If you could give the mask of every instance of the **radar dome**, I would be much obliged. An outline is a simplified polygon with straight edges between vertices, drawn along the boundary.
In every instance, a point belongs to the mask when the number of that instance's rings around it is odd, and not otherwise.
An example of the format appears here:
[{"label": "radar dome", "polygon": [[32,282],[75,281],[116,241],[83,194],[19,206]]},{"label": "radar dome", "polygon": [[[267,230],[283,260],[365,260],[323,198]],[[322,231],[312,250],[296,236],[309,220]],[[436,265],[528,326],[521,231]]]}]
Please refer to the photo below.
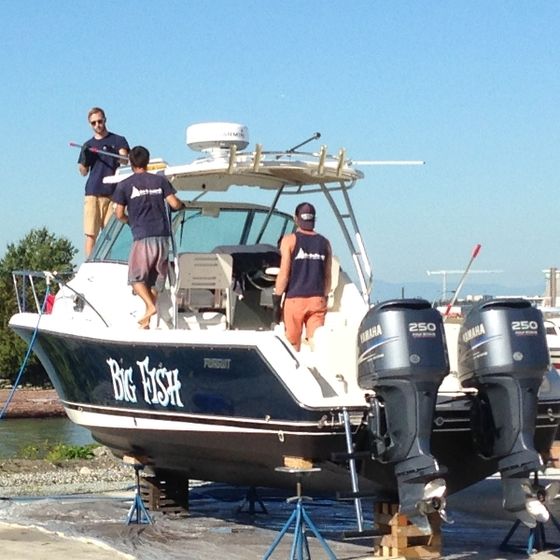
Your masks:
[{"label": "radar dome", "polygon": [[186,130],[186,142],[189,147],[196,151],[206,151],[210,152],[230,149],[233,146],[240,150],[245,149],[249,143],[249,136],[247,127],[243,125],[235,123],[219,122],[211,122],[209,123],[201,123],[188,126]]}]

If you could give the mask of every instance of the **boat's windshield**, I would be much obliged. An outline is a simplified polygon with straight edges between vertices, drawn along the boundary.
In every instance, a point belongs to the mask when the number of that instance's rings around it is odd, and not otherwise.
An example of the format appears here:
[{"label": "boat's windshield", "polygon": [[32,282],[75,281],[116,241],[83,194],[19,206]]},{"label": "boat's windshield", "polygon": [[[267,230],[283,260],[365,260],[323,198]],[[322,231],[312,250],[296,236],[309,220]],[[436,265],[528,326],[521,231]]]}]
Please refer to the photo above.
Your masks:
[{"label": "boat's windshield", "polygon": [[[279,239],[287,232],[293,230],[294,226],[291,216],[280,212],[273,212],[267,223],[268,209],[263,207],[236,207],[230,205],[226,207],[212,206],[205,206],[190,208],[186,211],[173,214],[173,227],[177,252],[213,252],[216,247],[227,245],[249,245],[259,243],[264,243],[277,246]],[[107,228],[105,228],[97,243],[90,259],[96,261],[120,261],[127,262],[132,242],[132,234],[129,226],[121,223],[113,217]]]}]

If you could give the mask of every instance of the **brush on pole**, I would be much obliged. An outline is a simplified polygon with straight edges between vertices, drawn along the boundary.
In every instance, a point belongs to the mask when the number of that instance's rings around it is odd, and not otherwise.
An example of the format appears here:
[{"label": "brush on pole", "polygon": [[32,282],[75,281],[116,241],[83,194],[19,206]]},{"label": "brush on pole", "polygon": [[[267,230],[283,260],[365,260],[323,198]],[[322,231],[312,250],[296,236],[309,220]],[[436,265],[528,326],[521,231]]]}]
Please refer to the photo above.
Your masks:
[{"label": "brush on pole", "polygon": [[121,154],[117,154],[110,152],[105,151],[97,148],[84,145],[74,142],[69,142],[69,146],[78,148],[82,149],[84,148],[94,153],[104,155],[115,158],[128,163],[129,159],[128,157]]}]

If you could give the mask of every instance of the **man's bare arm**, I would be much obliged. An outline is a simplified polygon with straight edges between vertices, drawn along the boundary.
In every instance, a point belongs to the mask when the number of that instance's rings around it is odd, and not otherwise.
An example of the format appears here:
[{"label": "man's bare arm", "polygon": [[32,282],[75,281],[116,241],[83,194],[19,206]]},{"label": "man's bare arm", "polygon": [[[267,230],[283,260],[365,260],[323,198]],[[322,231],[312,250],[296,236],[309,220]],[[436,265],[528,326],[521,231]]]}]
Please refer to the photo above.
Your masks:
[{"label": "man's bare arm", "polygon": [[328,253],[325,264],[325,281],[324,294],[326,298],[330,292],[331,288],[332,278],[332,249],[329,242],[328,249]]},{"label": "man's bare arm", "polygon": [[174,194],[171,194],[166,197],[166,201],[170,207],[174,210],[181,210],[185,208],[185,204]]},{"label": "man's bare arm", "polygon": [[117,219],[124,223],[128,223],[128,217],[125,212],[125,206],[120,204],[116,204],[115,209],[115,215]]},{"label": "man's bare arm", "polygon": [[294,246],[295,238],[294,234],[291,234],[284,237],[281,242],[280,249],[281,257],[280,268],[275,285],[275,294],[282,295],[286,289],[288,284],[291,268],[291,258]]}]

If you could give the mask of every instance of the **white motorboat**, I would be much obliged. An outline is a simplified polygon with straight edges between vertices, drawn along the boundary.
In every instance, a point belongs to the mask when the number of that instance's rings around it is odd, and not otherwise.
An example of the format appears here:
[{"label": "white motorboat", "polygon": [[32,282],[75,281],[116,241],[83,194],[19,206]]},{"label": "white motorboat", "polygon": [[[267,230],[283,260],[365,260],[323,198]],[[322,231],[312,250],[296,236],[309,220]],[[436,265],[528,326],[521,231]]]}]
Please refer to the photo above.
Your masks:
[{"label": "white motorboat", "polygon": [[[91,431],[93,437],[119,455],[147,456],[155,473],[163,479],[179,476],[254,486],[288,486],[292,482],[276,469],[289,457],[302,458],[321,468],[305,485],[308,492],[345,492],[358,501],[362,493],[400,502],[401,508],[427,532],[426,512],[442,508],[443,493],[460,490],[499,470],[504,481],[505,507],[530,524],[528,481],[553,441],[560,412],[560,387],[555,370],[549,370],[542,316],[523,300],[484,302],[464,324],[443,324],[440,314],[423,300],[395,300],[371,306],[372,271],[352,206],[351,193],[365,177],[342,150],[332,157],[324,146],[318,152],[249,150],[247,128],[229,123],[215,123],[187,128],[187,143],[204,155],[182,166],[153,160],[150,172],[165,174],[185,201],[187,209],[173,215],[173,270],[148,331],[137,328],[145,307],[127,284],[127,259],[132,240],[129,227],[113,219],[100,238],[92,254],[70,281],[60,283],[51,314],[25,310],[13,316],[9,325],[26,340],[31,340],[71,420]],[[295,228],[291,215],[279,210],[278,201],[291,196],[289,209],[310,195],[324,195],[341,229],[355,270],[352,276],[333,258],[333,284],[326,321],[310,344],[296,352],[284,337],[282,325],[272,325],[272,288],[279,260],[278,239]],[[253,202],[257,190],[270,194],[268,204]],[[217,196],[236,191],[237,201],[221,202]],[[110,180],[117,182],[132,173],[126,167]]]}]

